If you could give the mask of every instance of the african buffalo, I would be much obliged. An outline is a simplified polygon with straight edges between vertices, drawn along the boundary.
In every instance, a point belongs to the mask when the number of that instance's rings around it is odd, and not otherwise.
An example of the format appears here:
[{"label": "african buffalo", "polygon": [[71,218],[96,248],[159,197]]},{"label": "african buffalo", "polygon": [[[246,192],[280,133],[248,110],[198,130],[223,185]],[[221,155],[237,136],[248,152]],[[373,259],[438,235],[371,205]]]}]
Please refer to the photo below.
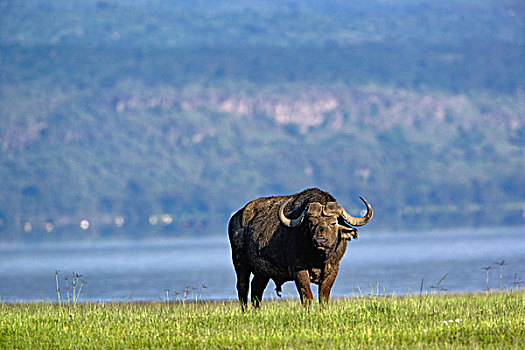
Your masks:
[{"label": "african buffalo", "polygon": [[357,230],[351,226],[360,226],[369,222],[374,214],[371,205],[361,197],[367,208],[367,214],[362,217],[354,217],[347,213],[343,207],[338,204],[332,195],[316,188],[311,188],[294,195],[259,198],[248,203],[230,218],[228,229],[234,267],[237,277],[237,288],[239,301],[244,309],[247,305],[250,276],[254,275],[251,284],[251,299],[254,306],[258,307],[270,278],[275,282],[277,293],[280,297],[281,287],[285,281],[294,281],[303,304],[309,305],[313,298],[309,282],[319,285],[319,302],[328,301],[332,287],[339,270],[339,263],[346,249],[347,241],[357,237]]}]

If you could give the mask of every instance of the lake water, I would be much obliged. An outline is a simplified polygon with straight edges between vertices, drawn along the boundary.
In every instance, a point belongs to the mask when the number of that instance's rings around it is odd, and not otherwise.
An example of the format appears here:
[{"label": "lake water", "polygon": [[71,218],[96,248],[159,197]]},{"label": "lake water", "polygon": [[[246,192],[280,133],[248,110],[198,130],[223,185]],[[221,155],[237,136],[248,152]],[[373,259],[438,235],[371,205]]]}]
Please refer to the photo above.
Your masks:
[{"label": "lake water", "polygon": [[[80,301],[166,300],[166,289],[169,299],[206,300],[236,300],[235,278],[227,235],[219,237],[202,239],[157,240],[156,241],[38,245],[0,245],[0,299],[7,302],[20,301],[56,301],[55,270],[60,270],[59,277],[62,298],[67,300],[65,276],[74,272],[80,274],[87,283],[81,288]],[[439,285],[439,289],[451,292],[480,291],[485,289],[486,271],[481,268],[488,265],[494,267],[490,272],[490,289],[499,289],[499,267],[495,262],[505,261],[502,284],[505,289],[516,288],[525,278],[525,227],[412,233],[367,233],[364,229],[359,240],[351,242],[341,263],[340,272],[332,292],[333,296],[344,296],[393,293],[399,294],[419,293],[423,279],[423,292],[430,292],[443,276],[449,273]],[[288,282],[283,287],[283,297],[298,297],[293,282]],[[265,292],[265,297],[276,298],[274,282],[270,282]],[[312,285],[315,295],[318,288]]]}]

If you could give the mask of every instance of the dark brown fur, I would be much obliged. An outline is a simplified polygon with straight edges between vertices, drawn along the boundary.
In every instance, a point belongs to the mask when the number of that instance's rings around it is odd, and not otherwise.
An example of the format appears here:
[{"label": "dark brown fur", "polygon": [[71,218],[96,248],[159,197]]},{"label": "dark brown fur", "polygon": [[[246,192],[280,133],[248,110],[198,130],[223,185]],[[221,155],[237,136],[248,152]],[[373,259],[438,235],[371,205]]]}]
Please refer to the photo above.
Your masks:
[{"label": "dark brown fur", "polygon": [[[294,197],[285,208],[284,214],[289,218],[298,218],[309,203],[317,202],[324,205],[328,202],[336,202],[335,198],[329,193],[313,188],[291,196],[263,197],[250,202],[231,217],[228,228],[233,262],[237,276],[237,285],[238,297],[243,307],[247,305],[250,276],[254,275],[251,284],[251,300],[255,307],[259,305],[264,291],[270,279],[276,283],[278,295],[285,281],[294,281],[303,303],[309,304],[313,298],[309,283],[319,284],[319,302],[327,301],[339,268],[339,263],[345,252],[347,243],[340,233],[341,228],[330,231],[327,226],[328,221],[340,220],[333,217],[315,218],[307,218],[297,227],[291,228],[282,224],[278,215],[279,208],[289,198]],[[328,245],[322,249],[318,248],[311,241],[320,231]],[[345,224],[346,232],[352,232],[352,236],[356,237],[356,230]],[[320,228],[322,223],[326,229]]]}]

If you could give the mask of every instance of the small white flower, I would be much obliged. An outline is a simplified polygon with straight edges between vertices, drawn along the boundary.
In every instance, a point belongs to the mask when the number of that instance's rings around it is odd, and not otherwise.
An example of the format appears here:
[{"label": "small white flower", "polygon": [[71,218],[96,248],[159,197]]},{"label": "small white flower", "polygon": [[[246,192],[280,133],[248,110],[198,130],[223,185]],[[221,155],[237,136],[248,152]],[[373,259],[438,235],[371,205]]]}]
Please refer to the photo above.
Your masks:
[{"label": "small white flower", "polygon": [[460,319],[456,319],[455,322],[458,323],[462,322],[462,320]]}]

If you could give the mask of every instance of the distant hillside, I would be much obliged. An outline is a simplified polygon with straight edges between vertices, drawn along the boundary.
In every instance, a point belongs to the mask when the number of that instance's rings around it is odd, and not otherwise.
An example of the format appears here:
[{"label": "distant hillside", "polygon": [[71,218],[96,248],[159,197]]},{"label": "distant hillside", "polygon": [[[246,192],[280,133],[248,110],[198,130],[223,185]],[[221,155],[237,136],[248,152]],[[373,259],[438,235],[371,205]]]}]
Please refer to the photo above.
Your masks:
[{"label": "distant hillside", "polygon": [[524,44],[523,25],[525,6],[521,0],[449,0],[440,2],[424,0],[382,0],[371,2],[367,0],[326,0],[279,1],[235,0],[224,1],[206,0],[53,0],[25,0],[21,1],[1,1],[0,6],[2,13],[2,44],[30,46],[49,45],[58,46],[69,45],[99,47],[104,46],[160,48],[248,46],[253,47],[309,47],[313,45],[352,45],[366,43],[388,43],[418,47],[423,44],[433,44],[455,46],[468,46],[476,42],[500,42],[518,46]]},{"label": "distant hillside", "polygon": [[[44,238],[46,230],[59,238],[165,235],[170,234],[212,234],[224,231],[229,215],[249,200],[264,195],[291,193],[313,185],[330,191],[355,215],[361,210],[358,195],[364,195],[373,205],[376,213],[370,230],[380,230],[523,224],[525,203],[525,58],[523,26],[524,8],[520,2],[454,1],[442,6],[414,0],[397,7],[385,0],[373,8],[364,1],[351,6],[343,2],[330,2],[334,8],[308,1],[281,9],[277,3],[240,2],[228,9],[203,0],[189,14],[169,2],[86,1],[74,11],[67,2],[2,3],[0,91],[0,241]],[[88,234],[79,235],[81,219],[89,221]]]}]

